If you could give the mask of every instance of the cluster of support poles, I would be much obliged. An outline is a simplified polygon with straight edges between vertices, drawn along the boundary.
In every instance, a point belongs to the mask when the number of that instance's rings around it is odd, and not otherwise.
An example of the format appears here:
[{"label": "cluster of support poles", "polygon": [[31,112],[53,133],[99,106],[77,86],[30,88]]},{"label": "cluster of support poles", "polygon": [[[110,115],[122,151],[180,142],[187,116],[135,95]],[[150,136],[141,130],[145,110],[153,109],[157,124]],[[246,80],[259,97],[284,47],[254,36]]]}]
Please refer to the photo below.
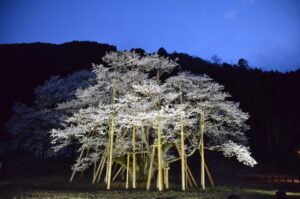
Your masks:
[{"label": "cluster of support poles", "polygon": [[[92,183],[100,182],[102,175],[106,164],[106,175],[103,180],[107,183],[107,189],[109,190],[111,187],[111,182],[115,180],[120,174],[124,174],[126,171],[126,177],[125,188],[128,189],[130,188],[130,180],[132,183],[132,187],[134,190],[137,186],[136,181],[136,157],[139,153],[131,152],[133,153],[127,153],[126,158],[126,168],[121,166],[118,170],[115,168],[114,176],[111,178],[111,174],[112,168],[114,161],[112,161],[112,166],[109,167],[110,158],[106,156],[102,156],[98,164],[94,162],[93,177]],[[182,171],[182,190],[184,191],[188,187],[198,187],[198,185],[187,162],[187,157],[183,155],[184,159],[183,159],[181,154],[180,158],[184,165],[180,168],[185,168]],[[158,190],[162,191],[170,188],[169,183],[169,172],[170,168],[168,164],[167,164],[162,161],[163,163],[161,174],[157,170],[157,179],[156,181]],[[149,167],[146,188],[149,191],[151,187],[151,180],[153,179],[155,158],[158,163],[159,159],[158,157],[159,153],[158,146],[156,143],[152,147]],[[202,189],[205,189],[205,178],[202,172],[206,171],[210,184],[214,186],[213,180],[209,170],[205,162],[201,166],[201,178],[200,180]],[[89,149],[83,149],[80,153],[79,159],[81,159],[86,150],[87,153]],[[70,182],[73,181],[76,171],[75,169],[71,175]],[[202,162],[201,148],[202,148],[200,143],[200,156]],[[179,153],[181,150],[178,145],[176,147]]]},{"label": "cluster of support poles", "polygon": [[[125,188],[129,190],[129,182],[131,177],[133,190],[137,187],[137,161],[137,154],[146,153],[144,152],[136,152],[136,127],[132,126],[132,152],[126,154],[126,166],[119,165],[121,167],[115,172],[112,171],[114,161],[113,157],[114,143],[114,122],[115,112],[114,110],[116,89],[113,81],[112,88],[112,110],[113,110],[109,125],[109,129],[108,144],[99,162],[94,162],[93,178],[92,183],[99,182],[102,176],[103,171],[106,164],[106,175],[104,179],[107,185],[107,190],[111,190],[111,183],[121,174],[124,176],[126,170],[126,179]],[[157,158],[157,187],[159,191],[163,191],[165,189],[169,189],[169,172],[170,168],[168,162],[163,160],[160,123],[160,117],[158,116],[156,120],[157,124],[157,142],[152,145],[152,153],[148,152],[150,159],[150,163],[148,169],[147,185],[146,186],[147,190],[150,190],[151,185],[151,181],[155,169],[153,164]],[[176,144],[175,145],[181,160],[181,180],[182,190],[185,191],[187,187],[196,187],[198,186],[194,177],[187,163],[187,156],[185,152],[184,120],[183,114],[180,118],[180,145]],[[214,186],[213,180],[209,170],[205,162],[204,153],[204,129],[205,125],[204,118],[204,114],[201,114],[199,123],[200,135],[199,149],[201,160],[201,176],[200,183],[202,189],[205,189],[205,171],[206,171],[210,184]],[[84,153],[88,153],[89,149],[83,148],[80,153],[79,162],[82,158]],[[72,182],[76,172],[76,167],[71,175],[70,182]],[[160,95],[158,94],[157,108],[160,109]],[[183,99],[181,94],[180,101],[183,105]],[[159,81],[159,72],[156,80]],[[117,164],[115,164],[115,171],[117,168]],[[112,173],[116,174],[112,177]]]}]

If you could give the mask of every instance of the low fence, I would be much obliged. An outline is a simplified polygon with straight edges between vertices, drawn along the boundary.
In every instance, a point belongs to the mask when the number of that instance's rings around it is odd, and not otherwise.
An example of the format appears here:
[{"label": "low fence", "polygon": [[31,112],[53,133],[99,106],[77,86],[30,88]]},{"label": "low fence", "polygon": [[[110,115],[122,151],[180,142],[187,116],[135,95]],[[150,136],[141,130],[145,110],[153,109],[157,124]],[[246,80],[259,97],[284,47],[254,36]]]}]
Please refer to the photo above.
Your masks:
[{"label": "low fence", "polygon": [[289,183],[300,184],[300,176],[285,175],[281,175],[263,174],[259,174],[255,175],[251,175],[245,176],[242,178],[249,180],[253,180],[263,182],[283,183]]}]

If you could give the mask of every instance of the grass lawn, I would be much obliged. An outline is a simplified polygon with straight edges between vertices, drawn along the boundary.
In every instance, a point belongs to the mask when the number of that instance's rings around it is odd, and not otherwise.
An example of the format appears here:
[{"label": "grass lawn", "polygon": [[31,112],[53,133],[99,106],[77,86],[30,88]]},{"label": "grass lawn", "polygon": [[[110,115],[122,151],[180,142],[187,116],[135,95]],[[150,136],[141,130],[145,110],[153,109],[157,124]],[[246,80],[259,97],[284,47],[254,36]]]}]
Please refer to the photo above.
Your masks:
[{"label": "grass lawn", "polygon": [[67,178],[62,176],[46,176],[44,177],[40,177],[4,180],[0,182],[0,199],[39,198],[53,198],[57,199],[64,198],[88,199],[99,198],[109,198],[113,199],[124,198],[128,199],[135,198],[149,198],[160,199],[158,198],[173,199],[179,198],[188,199],[226,199],[229,195],[234,193],[244,199],[262,199],[275,198],[275,192],[280,189],[287,191],[288,198],[294,199],[295,198],[300,198],[300,184],[292,185],[282,185],[262,184],[251,182],[235,183],[230,183],[225,186],[208,187],[207,190],[203,191],[199,188],[190,189],[184,192],[180,191],[180,186],[172,184],[172,189],[159,192],[154,189],[150,191],[144,190],[145,185],[140,185],[143,186],[135,190],[126,190],[123,188],[124,184],[123,182],[114,182],[112,190],[106,191],[104,183],[92,185],[90,182],[80,181],[69,183]]}]

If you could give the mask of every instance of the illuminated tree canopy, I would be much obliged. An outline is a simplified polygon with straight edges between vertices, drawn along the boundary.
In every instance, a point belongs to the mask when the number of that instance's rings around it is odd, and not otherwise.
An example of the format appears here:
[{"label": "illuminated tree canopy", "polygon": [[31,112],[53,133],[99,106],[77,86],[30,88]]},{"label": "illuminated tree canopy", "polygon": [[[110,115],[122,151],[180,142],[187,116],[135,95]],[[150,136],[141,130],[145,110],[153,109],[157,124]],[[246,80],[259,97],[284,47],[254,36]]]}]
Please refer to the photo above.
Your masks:
[{"label": "illuminated tree canopy", "polygon": [[[236,157],[238,161],[248,166],[253,166],[257,163],[251,156],[247,143],[245,131],[249,129],[246,123],[249,115],[241,110],[238,103],[227,100],[231,95],[223,91],[224,87],[206,75],[197,76],[186,72],[175,73],[179,66],[175,61],[155,54],[140,55],[134,52],[110,52],[103,57],[103,64],[93,66],[92,71],[83,71],[74,73],[65,78],[54,77],[36,90],[36,105],[32,107],[26,107],[21,104],[15,106],[16,114],[9,124],[11,131],[30,136],[28,132],[33,130],[40,137],[50,134],[51,142],[54,147],[54,152],[63,151],[65,147],[73,145],[78,147],[78,158],[72,167],[73,173],[70,180],[72,181],[76,173],[94,167],[93,182],[99,181],[103,176],[109,190],[113,180],[121,175],[126,176],[126,188],[129,188],[130,178],[134,189],[137,181],[147,180],[147,190],[157,171],[157,186],[160,191],[169,187],[169,181],[168,171],[173,162],[181,161],[182,187],[184,191],[188,185],[193,186],[194,177],[187,164],[188,157],[199,151],[201,156],[201,187],[205,188],[204,172],[205,168],[204,149],[222,152],[225,157]],[[114,164],[120,169],[114,173],[111,168]]]}]

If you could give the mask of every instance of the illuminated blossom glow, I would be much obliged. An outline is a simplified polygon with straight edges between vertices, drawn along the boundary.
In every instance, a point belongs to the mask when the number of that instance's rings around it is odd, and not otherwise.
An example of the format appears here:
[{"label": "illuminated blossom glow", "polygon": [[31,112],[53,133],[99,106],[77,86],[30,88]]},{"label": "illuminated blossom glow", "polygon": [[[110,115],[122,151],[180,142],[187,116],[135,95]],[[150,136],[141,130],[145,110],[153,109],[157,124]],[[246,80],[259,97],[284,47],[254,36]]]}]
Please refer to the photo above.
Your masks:
[{"label": "illuminated blossom glow", "polygon": [[[74,73],[65,78],[53,77],[36,89],[36,104],[32,107],[28,107],[22,104],[17,105],[15,109],[15,115],[9,124],[10,132],[22,135],[27,145],[31,145],[33,151],[46,150],[38,144],[50,136],[54,151],[50,148],[46,148],[48,154],[62,153],[70,145],[78,146],[78,152],[87,149],[85,156],[77,159],[76,163],[72,166],[73,170],[80,171],[88,169],[91,165],[100,161],[101,157],[107,153],[107,146],[112,115],[114,120],[114,141],[113,158],[118,164],[123,165],[127,154],[133,152],[132,139],[132,132],[135,128],[136,136],[135,153],[146,153],[144,161],[149,161],[151,147],[157,143],[157,128],[161,128],[162,155],[166,164],[180,159],[176,149],[180,142],[180,117],[184,119],[185,141],[185,153],[189,156],[199,149],[199,121],[200,115],[204,116],[205,127],[204,131],[205,139],[205,148],[222,152],[225,157],[236,157],[238,161],[248,166],[254,166],[257,162],[252,158],[246,140],[245,133],[250,127],[245,123],[250,116],[241,110],[238,103],[226,100],[230,95],[222,90],[225,88],[206,75],[195,75],[184,72],[174,75],[170,75],[178,65],[175,61],[154,54],[142,56],[134,52],[110,52],[103,57],[103,64],[93,66],[92,71],[83,71]],[[166,78],[162,81],[158,81],[163,74]],[[115,98],[112,99],[113,93],[113,87],[115,91]],[[161,119],[158,126],[157,118]],[[143,166],[141,161],[139,168]]]}]

